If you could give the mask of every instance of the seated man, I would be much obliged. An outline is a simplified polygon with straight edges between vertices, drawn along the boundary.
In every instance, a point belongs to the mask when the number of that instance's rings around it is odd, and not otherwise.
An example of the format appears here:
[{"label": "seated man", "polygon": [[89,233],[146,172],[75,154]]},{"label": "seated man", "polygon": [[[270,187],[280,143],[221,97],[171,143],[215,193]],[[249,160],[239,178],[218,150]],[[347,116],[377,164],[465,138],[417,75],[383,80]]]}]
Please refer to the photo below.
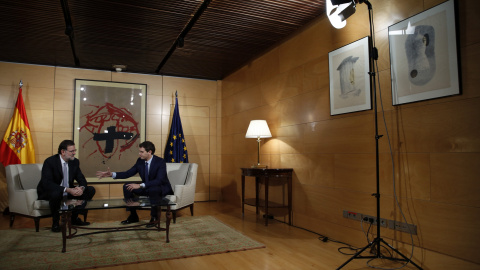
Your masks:
[{"label": "seated man", "polygon": [[[165,160],[155,155],[155,147],[153,143],[149,141],[144,141],[139,146],[139,157],[133,167],[124,172],[111,172],[109,167],[105,172],[98,171],[96,175],[100,178],[107,177],[112,177],[115,179],[127,179],[139,173],[142,181],[141,184],[133,183],[123,184],[124,200],[129,201],[133,199],[137,196],[148,196],[151,202],[157,202],[161,200],[161,198],[167,195],[173,195],[173,190],[167,176],[166,165]],[[126,209],[131,212],[127,219],[120,223],[125,225],[138,222],[139,218],[135,208],[128,208]],[[156,207],[152,207],[151,212],[151,222],[158,220]],[[148,228],[155,225],[149,224]]]},{"label": "seated man", "polygon": [[[58,154],[51,156],[45,160],[42,169],[41,179],[37,187],[37,192],[39,200],[48,200],[53,220],[51,231],[56,232],[60,232],[59,219],[60,216],[59,211],[61,202],[64,196],[72,199],[85,200],[91,200],[96,192],[94,187],[87,186],[87,182],[79,166],[79,160],[74,157],[76,152],[74,141],[68,140],[63,140],[58,147]],[[78,216],[80,210],[74,210],[72,213],[72,224],[77,225],[89,225],[89,222],[83,222]],[[78,186],[74,186],[74,180],[78,182]]]}]

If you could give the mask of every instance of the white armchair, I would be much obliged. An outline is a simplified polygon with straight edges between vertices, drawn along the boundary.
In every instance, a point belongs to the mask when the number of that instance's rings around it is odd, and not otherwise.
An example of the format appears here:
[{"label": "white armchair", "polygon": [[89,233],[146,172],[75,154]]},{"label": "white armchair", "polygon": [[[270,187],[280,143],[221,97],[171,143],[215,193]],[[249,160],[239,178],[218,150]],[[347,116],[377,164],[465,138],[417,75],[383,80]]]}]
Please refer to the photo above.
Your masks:
[{"label": "white armchair", "polygon": [[[175,195],[167,195],[166,197],[176,204],[170,207],[173,214],[173,218],[174,224],[176,221],[176,212],[187,207],[190,207],[190,212],[193,217],[194,213],[194,202],[196,183],[198,164],[194,163],[167,163],[167,174],[173,190]],[[164,206],[163,209],[167,209]]]},{"label": "white armchair", "polygon": [[9,200],[10,222],[10,226],[12,228],[16,214],[33,218],[35,223],[35,227],[37,232],[39,231],[39,222],[40,218],[49,217],[52,215],[49,206],[49,202],[45,200],[38,200],[37,191],[37,186],[41,176],[41,172],[43,164],[14,164],[6,167],[6,177]]}]

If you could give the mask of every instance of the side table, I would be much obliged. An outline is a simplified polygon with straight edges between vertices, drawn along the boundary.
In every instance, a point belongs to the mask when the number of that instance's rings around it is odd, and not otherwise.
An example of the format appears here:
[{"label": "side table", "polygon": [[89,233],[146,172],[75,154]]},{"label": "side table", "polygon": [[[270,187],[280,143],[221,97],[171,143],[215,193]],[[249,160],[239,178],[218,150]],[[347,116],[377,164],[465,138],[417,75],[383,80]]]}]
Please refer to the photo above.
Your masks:
[{"label": "side table", "polygon": [[[292,226],[292,176],[293,168],[241,168],[242,172],[242,215],[244,215],[244,204],[252,205],[256,207],[256,214],[259,214],[259,206],[262,206],[262,203],[265,209],[265,226],[268,226],[268,209],[274,207],[288,208],[288,212],[289,218],[288,224]],[[288,202],[287,206],[283,205],[277,205],[271,202],[269,207],[269,181],[270,178],[286,179],[288,188]],[[255,177],[255,203],[251,203],[245,200],[245,176]],[[264,202],[260,202],[259,195],[259,187],[261,178],[265,183],[265,197]]]}]

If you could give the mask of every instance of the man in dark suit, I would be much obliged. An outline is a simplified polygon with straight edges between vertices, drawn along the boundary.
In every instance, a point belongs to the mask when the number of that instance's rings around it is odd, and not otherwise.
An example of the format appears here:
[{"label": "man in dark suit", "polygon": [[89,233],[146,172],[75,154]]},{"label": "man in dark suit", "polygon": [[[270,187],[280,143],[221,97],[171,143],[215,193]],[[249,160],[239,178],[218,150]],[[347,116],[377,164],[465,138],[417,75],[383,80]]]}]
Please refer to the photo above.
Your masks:
[{"label": "man in dark suit", "polygon": [[[167,176],[166,163],[164,159],[154,155],[155,151],[155,147],[153,143],[149,141],[144,141],[139,146],[139,157],[133,167],[124,172],[111,172],[109,167],[105,172],[98,171],[96,175],[100,178],[107,177],[112,177],[115,179],[124,179],[132,177],[138,173],[140,175],[142,182],[141,184],[133,183],[124,184],[123,189],[125,201],[129,201],[133,199],[137,196],[148,196],[151,202],[160,201],[163,196],[169,195],[173,195],[173,190]],[[127,219],[121,222],[121,223],[125,225],[138,222],[139,218],[135,208],[128,208],[126,210],[131,212]],[[152,207],[151,212],[151,218],[150,223],[158,220],[156,207]],[[147,227],[153,226],[151,223]]]},{"label": "man in dark suit", "polygon": [[[61,202],[64,196],[80,200],[91,200],[95,193],[95,187],[87,186],[87,182],[79,166],[79,160],[74,157],[76,152],[74,141],[68,140],[63,140],[58,147],[58,154],[51,156],[45,160],[42,169],[41,179],[37,187],[37,192],[39,200],[48,200],[52,216],[52,232],[60,232],[59,219],[59,211]],[[72,224],[77,225],[89,225],[89,222],[84,222],[78,217],[79,209],[72,211]],[[78,186],[74,186],[74,180],[78,182]]]}]

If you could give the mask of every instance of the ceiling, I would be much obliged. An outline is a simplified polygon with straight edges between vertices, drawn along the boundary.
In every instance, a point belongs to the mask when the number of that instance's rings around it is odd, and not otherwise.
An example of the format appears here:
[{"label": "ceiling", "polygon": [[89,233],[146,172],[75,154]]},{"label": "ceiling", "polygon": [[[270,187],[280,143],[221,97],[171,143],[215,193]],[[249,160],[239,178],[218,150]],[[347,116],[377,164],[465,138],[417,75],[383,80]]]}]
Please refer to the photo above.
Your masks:
[{"label": "ceiling", "polygon": [[0,0],[0,61],[82,68],[101,70],[114,70],[113,65],[126,65],[125,72],[217,80],[222,79],[281,42],[298,29],[307,24],[325,12],[325,0],[210,0],[164,0],[160,1],[134,0],[64,0],[49,1],[29,0],[16,1]]}]

